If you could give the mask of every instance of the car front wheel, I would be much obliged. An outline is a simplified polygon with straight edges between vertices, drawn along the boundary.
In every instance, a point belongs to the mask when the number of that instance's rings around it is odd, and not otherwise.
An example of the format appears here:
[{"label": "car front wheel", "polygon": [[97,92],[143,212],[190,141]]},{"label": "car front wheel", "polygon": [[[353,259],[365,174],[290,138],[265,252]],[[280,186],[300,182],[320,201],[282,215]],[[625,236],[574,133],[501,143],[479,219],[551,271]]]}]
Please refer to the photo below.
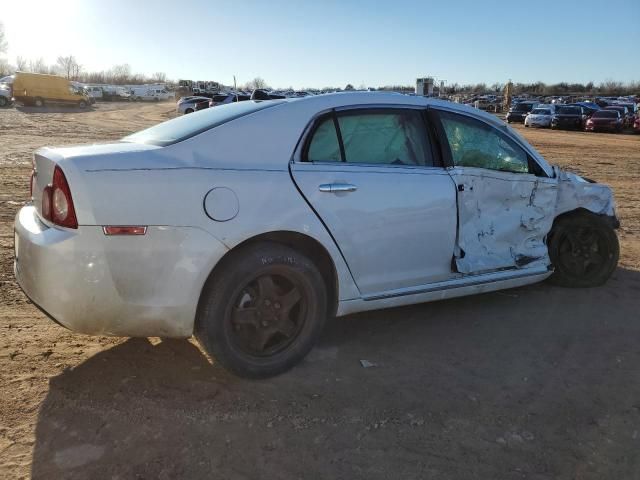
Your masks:
[{"label": "car front wheel", "polygon": [[277,375],[293,367],[310,351],[321,333],[327,315],[327,293],[323,279],[316,266],[305,256],[290,248],[276,243],[264,242],[249,246],[232,255],[214,273],[205,286],[198,308],[195,329],[195,336],[204,348],[222,365],[240,376],[252,378],[262,378]]},{"label": "car front wheel", "polygon": [[619,257],[619,244],[617,236],[611,225],[602,218],[593,214],[585,213],[577,213],[560,218],[555,222],[549,237],[548,245],[550,258],[555,270],[549,280],[553,284],[566,287],[593,287],[602,285],[606,282],[616,268]]}]

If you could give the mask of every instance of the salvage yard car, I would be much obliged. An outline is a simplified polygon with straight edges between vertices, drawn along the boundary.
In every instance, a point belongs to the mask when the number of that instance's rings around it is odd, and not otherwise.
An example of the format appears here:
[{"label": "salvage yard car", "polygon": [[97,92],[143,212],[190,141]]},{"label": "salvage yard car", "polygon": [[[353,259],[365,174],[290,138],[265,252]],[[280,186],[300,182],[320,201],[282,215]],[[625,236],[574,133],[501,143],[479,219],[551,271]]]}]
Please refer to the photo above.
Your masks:
[{"label": "salvage yard car", "polygon": [[507,123],[519,122],[523,122],[528,114],[534,108],[535,108],[538,102],[521,102],[513,104],[509,110],[506,116]]},{"label": "salvage yard car", "polygon": [[535,108],[525,117],[524,124],[525,127],[550,127],[552,122],[554,111],[553,105],[549,105],[541,106]]},{"label": "salvage yard car", "polygon": [[38,149],[34,155],[31,203],[20,210],[15,221],[15,276],[27,296],[54,320],[77,332],[129,336],[189,337],[193,334],[219,363],[241,376],[264,377],[279,374],[299,362],[316,342],[328,317],[512,288],[545,280],[567,287],[592,287],[605,283],[618,262],[617,220],[611,188],[549,165],[522,137],[495,116],[462,105],[421,97],[373,92],[314,95],[301,99],[237,102],[176,118],[108,144]]},{"label": "salvage yard car", "polygon": [[10,87],[2,84],[0,84],[0,107],[5,107],[12,104],[12,96]]},{"label": "salvage yard car", "polygon": [[604,109],[595,112],[585,123],[585,131],[601,131],[622,132],[624,127],[624,121],[619,110],[614,110]]},{"label": "salvage yard car", "polygon": [[583,129],[587,116],[584,112],[582,107],[575,105],[558,105],[551,119],[551,128],[558,129],[564,128],[571,129]]},{"label": "salvage yard car", "polygon": [[188,114],[195,112],[195,104],[199,102],[209,101],[209,97],[195,96],[186,96],[188,97],[183,97],[178,100],[176,107],[177,113]]}]

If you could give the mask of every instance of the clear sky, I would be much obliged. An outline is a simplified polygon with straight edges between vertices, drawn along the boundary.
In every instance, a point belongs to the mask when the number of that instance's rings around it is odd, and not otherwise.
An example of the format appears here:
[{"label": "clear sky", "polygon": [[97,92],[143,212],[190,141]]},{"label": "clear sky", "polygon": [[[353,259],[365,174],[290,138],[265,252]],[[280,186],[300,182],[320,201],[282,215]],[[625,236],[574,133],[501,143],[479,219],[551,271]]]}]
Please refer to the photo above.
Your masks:
[{"label": "clear sky", "polygon": [[534,82],[598,82],[606,80],[640,81],[640,0],[538,0],[532,1],[464,0],[399,0],[386,2],[337,0],[296,1],[132,0],[1,0],[0,19],[4,24],[9,45],[7,56],[12,64],[18,54],[31,60],[40,57],[53,64],[59,55],[74,55],[86,70],[107,70],[114,64],[129,63],[133,71],[148,74],[163,70],[171,79],[214,80],[231,85],[235,73],[240,84],[260,75],[271,87],[311,87],[361,85],[413,84],[417,76],[433,76],[448,83]]}]

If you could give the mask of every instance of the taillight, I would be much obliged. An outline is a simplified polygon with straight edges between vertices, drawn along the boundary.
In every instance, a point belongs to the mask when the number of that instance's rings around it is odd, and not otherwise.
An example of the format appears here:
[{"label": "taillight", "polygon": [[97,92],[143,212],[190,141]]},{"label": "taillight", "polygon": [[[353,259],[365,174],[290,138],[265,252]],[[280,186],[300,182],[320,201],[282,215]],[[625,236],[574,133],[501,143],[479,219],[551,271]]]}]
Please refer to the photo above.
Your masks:
[{"label": "taillight", "polygon": [[52,221],[51,208],[51,191],[52,189],[50,184],[43,189],[42,195],[42,199],[41,212],[43,217],[47,220]]},{"label": "taillight", "polygon": [[65,176],[59,166],[55,166],[52,183],[44,188],[42,195],[42,216],[46,219],[60,226],[76,229],[78,225],[71,193]]}]

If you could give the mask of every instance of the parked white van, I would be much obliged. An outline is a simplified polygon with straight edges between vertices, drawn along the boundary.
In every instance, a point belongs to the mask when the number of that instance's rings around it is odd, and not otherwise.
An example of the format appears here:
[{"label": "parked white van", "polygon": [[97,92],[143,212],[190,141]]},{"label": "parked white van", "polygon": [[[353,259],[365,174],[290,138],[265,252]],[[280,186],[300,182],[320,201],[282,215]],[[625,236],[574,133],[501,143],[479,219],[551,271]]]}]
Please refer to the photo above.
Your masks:
[{"label": "parked white van", "polygon": [[152,101],[167,100],[171,98],[172,94],[168,92],[165,88],[159,87],[153,87],[144,86],[140,87],[136,87],[132,88],[131,95],[131,100],[138,101]]}]

